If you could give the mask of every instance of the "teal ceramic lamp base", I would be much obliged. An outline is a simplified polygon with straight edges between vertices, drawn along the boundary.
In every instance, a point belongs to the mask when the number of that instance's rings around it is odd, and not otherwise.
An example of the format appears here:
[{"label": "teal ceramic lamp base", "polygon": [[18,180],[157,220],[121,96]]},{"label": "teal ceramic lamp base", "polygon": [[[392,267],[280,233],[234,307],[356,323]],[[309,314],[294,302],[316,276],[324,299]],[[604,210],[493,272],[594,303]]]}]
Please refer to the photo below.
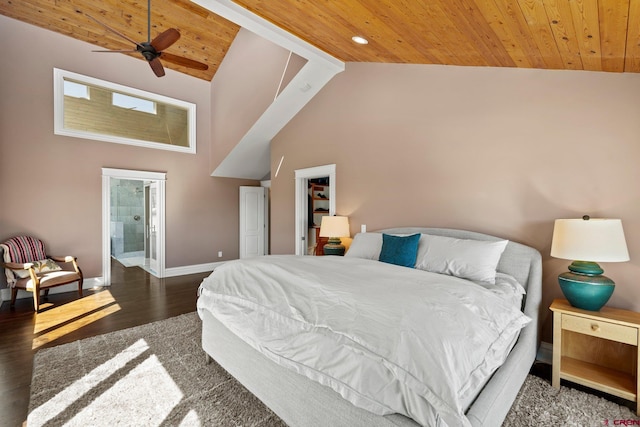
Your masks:
[{"label": "teal ceramic lamp base", "polygon": [[559,284],[563,293],[571,305],[577,308],[592,311],[599,311],[607,302],[613,293],[615,286],[614,282],[608,277],[602,275],[603,271],[598,264],[594,262],[574,261],[569,267],[569,272],[562,273],[558,278]]},{"label": "teal ceramic lamp base", "polygon": [[328,239],[328,243],[323,246],[324,255],[332,255],[343,256],[345,252],[345,246],[341,242],[341,238],[332,237]]}]

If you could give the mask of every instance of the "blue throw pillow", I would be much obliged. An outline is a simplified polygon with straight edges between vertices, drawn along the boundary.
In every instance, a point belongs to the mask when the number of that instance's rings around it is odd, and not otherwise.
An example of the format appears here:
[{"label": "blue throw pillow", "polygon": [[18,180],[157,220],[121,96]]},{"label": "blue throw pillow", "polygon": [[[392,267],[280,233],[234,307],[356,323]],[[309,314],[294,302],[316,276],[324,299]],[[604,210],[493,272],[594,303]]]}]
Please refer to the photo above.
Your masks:
[{"label": "blue throw pillow", "polygon": [[415,234],[408,236],[396,236],[385,234],[383,234],[383,243],[379,258],[379,261],[406,267],[414,268],[415,266],[418,249],[418,245],[421,235],[419,234]]}]

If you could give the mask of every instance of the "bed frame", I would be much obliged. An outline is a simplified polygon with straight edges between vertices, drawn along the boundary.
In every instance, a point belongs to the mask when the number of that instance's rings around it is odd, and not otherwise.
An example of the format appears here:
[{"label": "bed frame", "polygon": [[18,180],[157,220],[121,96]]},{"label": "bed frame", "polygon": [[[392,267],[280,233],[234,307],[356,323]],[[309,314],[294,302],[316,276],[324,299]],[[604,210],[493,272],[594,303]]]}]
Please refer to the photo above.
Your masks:
[{"label": "bed frame", "polygon": [[[270,408],[288,425],[294,427],[335,426],[416,426],[415,421],[398,414],[379,416],[354,406],[331,389],[283,367],[271,361],[237,337],[205,310],[202,314],[203,322],[202,345],[207,357],[211,357]],[[536,356],[539,340],[539,312],[541,300],[541,282],[542,270],[540,253],[533,248],[509,241],[498,265],[498,271],[514,276],[527,290],[522,311],[533,320],[521,332],[519,338],[504,364],[495,372],[465,414],[473,426],[500,426],[505,418],[527,376]],[[452,229],[407,227],[381,230],[379,232],[399,234],[421,233],[477,240],[502,240],[493,236],[474,232]]]}]

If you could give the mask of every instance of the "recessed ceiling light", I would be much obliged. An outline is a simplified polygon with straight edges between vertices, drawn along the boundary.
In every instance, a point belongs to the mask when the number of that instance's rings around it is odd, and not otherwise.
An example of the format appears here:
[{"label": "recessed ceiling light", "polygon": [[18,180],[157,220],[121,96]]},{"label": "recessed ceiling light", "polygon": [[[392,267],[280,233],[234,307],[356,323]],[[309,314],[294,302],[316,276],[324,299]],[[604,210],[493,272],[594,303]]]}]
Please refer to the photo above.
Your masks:
[{"label": "recessed ceiling light", "polygon": [[354,36],[353,35],[352,40],[356,43],[364,45],[368,44],[368,40],[360,36]]}]

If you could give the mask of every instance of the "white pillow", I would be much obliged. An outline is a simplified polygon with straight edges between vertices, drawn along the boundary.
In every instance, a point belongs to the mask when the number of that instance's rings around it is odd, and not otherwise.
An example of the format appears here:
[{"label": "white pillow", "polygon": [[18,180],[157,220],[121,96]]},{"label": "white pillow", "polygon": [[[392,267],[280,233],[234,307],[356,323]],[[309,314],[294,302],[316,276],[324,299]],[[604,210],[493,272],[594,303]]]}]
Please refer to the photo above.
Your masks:
[{"label": "white pillow", "polygon": [[345,257],[354,257],[374,260],[378,260],[382,247],[382,233],[357,233],[354,237],[348,251],[345,253]]},{"label": "white pillow", "polygon": [[[63,269],[51,259],[43,259],[45,260],[33,261],[32,263],[36,273],[43,273],[53,271],[59,271]],[[29,270],[13,270],[15,275],[20,278],[26,278],[30,277]]]},{"label": "white pillow", "polygon": [[507,240],[493,241],[483,241],[468,239],[460,239],[442,236],[423,235],[426,245],[426,250],[422,258],[417,261],[415,268],[432,272],[456,276],[457,277],[491,283],[495,283],[497,265],[508,242]]},{"label": "white pillow", "polygon": [[[375,260],[379,260],[383,242],[382,233],[374,232],[368,233],[357,233],[354,237],[349,249],[344,256]],[[418,251],[416,259],[416,262],[424,257],[426,250],[426,235],[422,234],[418,244]],[[408,236],[411,234],[392,234],[395,236]]]}]

